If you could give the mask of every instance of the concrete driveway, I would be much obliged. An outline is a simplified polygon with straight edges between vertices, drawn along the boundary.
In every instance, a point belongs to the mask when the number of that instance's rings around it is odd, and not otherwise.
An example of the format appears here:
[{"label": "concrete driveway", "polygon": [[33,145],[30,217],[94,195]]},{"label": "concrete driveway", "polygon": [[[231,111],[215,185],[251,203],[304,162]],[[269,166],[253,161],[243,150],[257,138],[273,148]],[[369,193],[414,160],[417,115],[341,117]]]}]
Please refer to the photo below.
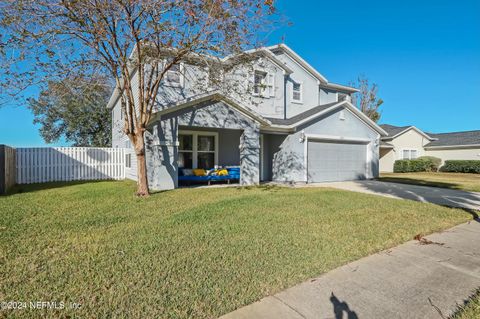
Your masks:
[{"label": "concrete driveway", "polygon": [[372,194],[395,198],[426,202],[445,206],[462,208],[472,210],[480,210],[480,193],[461,191],[444,188],[423,186],[395,183],[368,180],[363,181],[356,181],[308,184],[311,187],[330,187],[339,189]]}]

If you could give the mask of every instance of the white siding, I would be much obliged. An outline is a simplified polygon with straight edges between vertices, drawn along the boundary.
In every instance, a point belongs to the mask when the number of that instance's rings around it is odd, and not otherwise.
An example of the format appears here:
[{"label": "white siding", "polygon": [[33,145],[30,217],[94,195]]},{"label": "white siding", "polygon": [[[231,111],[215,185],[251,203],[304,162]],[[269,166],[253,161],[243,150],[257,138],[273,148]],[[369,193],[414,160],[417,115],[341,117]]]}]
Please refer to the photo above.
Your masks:
[{"label": "white siding", "polygon": [[[286,64],[294,72],[290,75],[290,79],[287,83],[286,93],[287,109],[287,117],[289,118],[306,111],[314,107],[319,105],[319,80],[285,53],[277,54],[277,58]],[[301,104],[291,102],[291,95],[293,84],[292,80],[298,83],[302,83],[302,90],[303,100]]]},{"label": "white siding", "polygon": [[335,102],[339,101],[338,100],[338,92],[336,92],[332,90],[322,89],[320,89],[319,94],[319,105],[327,104]]},{"label": "white siding", "polygon": [[425,151],[425,155],[432,156],[436,157],[441,159],[443,164],[447,160],[480,160],[480,148],[469,148],[471,149],[463,148],[463,149],[460,148],[456,149],[428,149]]},{"label": "white siding", "polygon": [[125,167],[125,178],[137,181],[137,161],[135,153],[133,149],[131,148],[125,148],[125,157],[129,155],[131,160],[131,168]]}]

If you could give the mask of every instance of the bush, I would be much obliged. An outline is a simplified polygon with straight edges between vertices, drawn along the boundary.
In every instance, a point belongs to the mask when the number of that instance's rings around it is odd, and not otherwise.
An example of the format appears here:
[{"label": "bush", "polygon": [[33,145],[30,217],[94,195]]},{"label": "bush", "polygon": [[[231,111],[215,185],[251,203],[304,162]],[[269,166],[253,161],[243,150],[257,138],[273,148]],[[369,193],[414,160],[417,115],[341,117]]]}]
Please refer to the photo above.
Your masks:
[{"label": "bush", "polygon": [[409,160],[396,160],[394,163],[394,167],[393,171],[396,173],[404,173],[409,171]]},{"label": "bush", "polygon": [[409,160],[399,160],[395,161],[394,166],[394,173],[420,172],[437,172],[441,162],[441,159],[433,157],[428,156],[424,156],[417,159]]},{"label": "bush", "polygon": [[418,160],[420,160],[425,161],[428,167],[426,167],[427,171],[430,172],[437,172],[441,166],[442,160],[439,158],[431,156],[423,156],[418,158]]},{"label": "bush", "polygon": [[480,160],[447,160],[440,170],[443,172],[468,173],[475,173],[480,174]]}]

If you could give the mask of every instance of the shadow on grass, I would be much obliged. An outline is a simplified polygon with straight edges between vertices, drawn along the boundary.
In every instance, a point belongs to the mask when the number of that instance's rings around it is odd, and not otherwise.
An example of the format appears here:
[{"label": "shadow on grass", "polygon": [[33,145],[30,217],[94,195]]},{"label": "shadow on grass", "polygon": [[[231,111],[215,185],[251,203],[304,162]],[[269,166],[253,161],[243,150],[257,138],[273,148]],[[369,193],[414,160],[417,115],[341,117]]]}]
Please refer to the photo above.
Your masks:
[{"label": "shadow on grass", "polygon": [[472,215],[473,219],[478,222],[479,221],[480,205],[480,195],[460,190],[452,189],[456,192],[446,191],[442,191],[440,187],[436,188],[421,187],[429,185],[417,185],[403,186],[409,183],[398,183],[381,179],[382,180],[366,181],[362,181],[359,185],[360,187],[378,194],[382,194],[391,195],[398,198],[433,204],[449,208],[460,209]]},{"label": "shadow on grass", "polygon": [[269,191],[273,191],[275,192],[285,188],[286,187],[278,185],[270,184],[261,184],[259,185],[254,185],[240,186],[235,188],[238,190],[254,190]]},{"label": "shadow on grass", "polygon": [[18,184],[11,188],[7,193],[0,196],[11,196],[16,194],[37,192],[40,191],[73,186],[85,184],[95,184],[105,182],[112,182],[115,180],[86,180],[84,181],[80,181],[58,182],[36,183],[32,184]]},{"label": "shadow on grass", "polygon": [[457,190],[462,190],[461,186],[460,184],[441,182],[423,180],[410,178],[406,178],[386,177],[381,177],[377,179],[378,181],[399,183],[423,186],[428,186],[435,187],[452,189]]}]

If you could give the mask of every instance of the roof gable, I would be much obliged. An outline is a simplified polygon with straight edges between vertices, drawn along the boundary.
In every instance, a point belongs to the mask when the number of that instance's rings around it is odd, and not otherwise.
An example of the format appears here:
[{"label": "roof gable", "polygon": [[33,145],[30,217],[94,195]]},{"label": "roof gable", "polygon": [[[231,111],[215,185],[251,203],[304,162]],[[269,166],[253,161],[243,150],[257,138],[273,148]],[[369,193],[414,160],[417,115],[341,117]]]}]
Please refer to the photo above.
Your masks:
[{"label": "roof gable", "polygon": [[388,136],[384,137],[384,140],[392,140],[405,133],[411,130],[415,131],[419,134],[432,141],[436,139],[432,137],[427,134],[414,126],[404,126],[400,127],[387,124],[381,124],[383,125],[379,125],[388,133]]},{"label": "roof gable", "polygon": [[212,101],[222,101],[224,102],[246,116],[264,125],[270,125],[271,123],[261,115],[257,113],[251,108],[232,98],[227,97],[218,91],[214,90],[206,93],[197,95],[197,96],[185,99],[176,103],[170,105],[164,108],[164,109],[153,114],[152,118],[150,119],[150,123],[154,122],[163,116],[172,113],[189,107],[193,107],[203,102]]},{"label": "roof gable", "polygon": [[279,44],[277,45],[271,46],[266,49],[268,49],[272,52],[274,53],[279,51],[283,52],[295,62],[298,64],[308,72],[314,76],[320,83],[328,83],[328,80],[307,62],[302,58],[295,52],[285,44]]},{"label": "roof gable", "polygon": [[350,93],[358,92],[359,90],[355,88],[351,87],[330,82],[325,77],[293,50],[285,44],[280,44],[268,47],[267,49],[274,53],[281,52],[283,53],[296,63],[317,80],[318,84],[322,87],[345,92]]},{"label": "roof gable", "polygon": [[277,126],[280,128],[293,129],[303,124],[313,120],[336,109],[343,107],[347,109],[363,122],[374,130],[378,132],[382,136],[388,136],[387,132],[381,128],[378,124],[373,121],[360,111],[354,105],[347,101],[340,102],[336,102],[318,106],[297,115],[291,118],[287,119],[283,119],[265,118],[272,123],[272,126]]}]

